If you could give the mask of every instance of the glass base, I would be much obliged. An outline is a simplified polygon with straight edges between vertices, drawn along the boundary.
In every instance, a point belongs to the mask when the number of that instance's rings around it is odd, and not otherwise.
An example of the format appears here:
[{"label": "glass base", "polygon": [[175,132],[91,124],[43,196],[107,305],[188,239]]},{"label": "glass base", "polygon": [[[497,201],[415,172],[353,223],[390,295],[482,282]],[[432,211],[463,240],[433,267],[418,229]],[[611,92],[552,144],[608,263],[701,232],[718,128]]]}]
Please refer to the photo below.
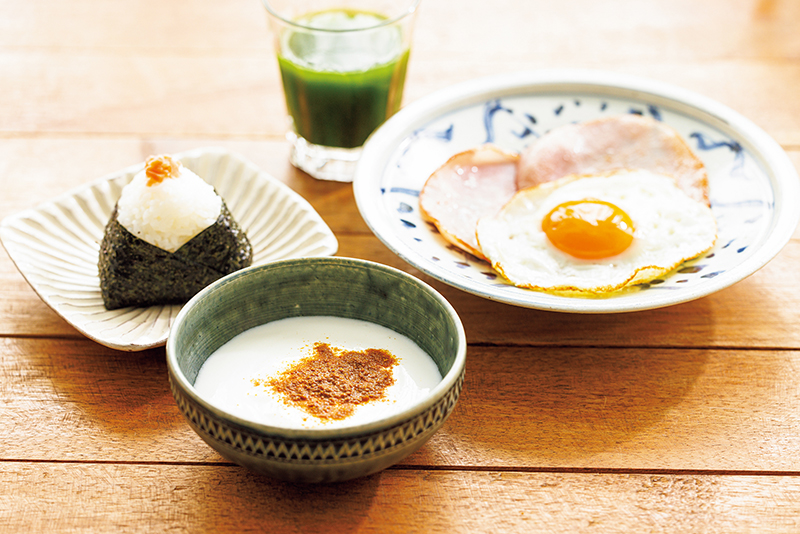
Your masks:
[{"label": "glass base", "polygon": [[292,146],[290,160],[294,166],[315,178],[321,180],[344,182],[352,182],[356,166],[362,151],[361,147],[351,149],[316,145],[308,142],[302,137],[291,131],[286,135]]}]

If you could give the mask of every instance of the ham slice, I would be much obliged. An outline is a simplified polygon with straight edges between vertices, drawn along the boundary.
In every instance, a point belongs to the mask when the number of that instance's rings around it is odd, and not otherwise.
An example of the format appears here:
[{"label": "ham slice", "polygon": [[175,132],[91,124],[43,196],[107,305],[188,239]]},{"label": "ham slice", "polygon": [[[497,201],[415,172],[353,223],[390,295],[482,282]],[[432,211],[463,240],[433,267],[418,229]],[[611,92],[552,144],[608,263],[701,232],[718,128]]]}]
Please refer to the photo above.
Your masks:
[{"label": "ham slice", "polygon": [[494,145],[488,144],[454,155],[428,178],[420,193],[419,202],[422,217],[435,225],[441,234],[448,242],[481,259],[485,259],[478,246],[476,235],[477,221],[483,216],[492,215],[505,205],[517,190],[516,186],[518,155],[506,152]]},{"label": "ham slice", "polygon": [[659,121],[635,114],[609,117],[580,123],[566,125],[552,130],[527,147],[520,156],[517,184],[520,189],[551,181],[570,174],[595,174],[623,169],[644,169],[673,176],[676,180],[678,187],[695,200],[709,206],[708,179],[704,166],[680,135],[674,129]]}]

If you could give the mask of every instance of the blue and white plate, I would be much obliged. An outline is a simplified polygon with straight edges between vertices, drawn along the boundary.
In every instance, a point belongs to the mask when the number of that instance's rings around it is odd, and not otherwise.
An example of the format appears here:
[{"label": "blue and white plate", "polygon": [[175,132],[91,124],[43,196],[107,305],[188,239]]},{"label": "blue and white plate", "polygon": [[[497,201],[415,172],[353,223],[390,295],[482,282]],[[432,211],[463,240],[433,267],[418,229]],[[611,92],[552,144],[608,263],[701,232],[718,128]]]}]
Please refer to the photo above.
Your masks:
[{"label": "blue and white plate", "polygon": [[[482,297],[523,307],[577,313],[625,312],[657,308],[701,298],[744,279],[770,261],[790,238],[800,218],[800,184],[796,170],[781,147],[760,128],[731,109],[706,97],[663,83],[606,72],[561,70],[522,73],[479,79],[448,88],[412,103],[386,122],[368,140],[355,175],[354,189],[359,211],[376,236],[405,261],[429,275],[455,287]],[[515,287],[496,273],[489,264],[447,243],[432,225],[420,218],[418,194],[429,175],[454,154],[490,141],[510,151],[519,151],[553,127],[623,113],[643,114],[669,124],[683,136],[708,169],[711,207],[718,223],[718,241],[712,250],[661,278],[603,298],[566,297]]]}]

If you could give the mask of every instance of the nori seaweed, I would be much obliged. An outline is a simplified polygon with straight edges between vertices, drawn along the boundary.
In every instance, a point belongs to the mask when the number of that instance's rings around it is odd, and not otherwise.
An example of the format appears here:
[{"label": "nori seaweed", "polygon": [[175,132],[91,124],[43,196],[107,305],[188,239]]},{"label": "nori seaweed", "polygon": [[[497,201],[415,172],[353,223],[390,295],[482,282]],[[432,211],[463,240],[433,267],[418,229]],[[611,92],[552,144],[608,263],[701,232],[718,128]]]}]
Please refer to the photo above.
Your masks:
[{"label": "nori seaweed", "polygon": [[223,201],[220,215],[216,222],[189,241],[172,254],[135,236],[118,222],[116,206],[106,228],[101,244],[98,264],[102,297],[106,308],[111,310],[129,306],[143,306],[184,303],[202,289],[219,278],[252,264],[252,247],[245,233],[234,219]]}]

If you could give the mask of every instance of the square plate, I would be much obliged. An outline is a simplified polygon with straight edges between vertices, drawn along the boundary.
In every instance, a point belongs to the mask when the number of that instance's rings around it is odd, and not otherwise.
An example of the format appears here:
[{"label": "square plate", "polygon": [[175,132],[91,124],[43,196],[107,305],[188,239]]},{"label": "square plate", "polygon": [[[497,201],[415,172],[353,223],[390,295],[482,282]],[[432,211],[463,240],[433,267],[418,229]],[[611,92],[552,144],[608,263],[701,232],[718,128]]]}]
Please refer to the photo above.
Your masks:
[{"label": "square plate", "polygon": [[[366,143],[354,180],[354,191],[359,210],[374,234],[400,257],[425,273],[466,292],[514,305],[545,310],[579,313],[628,312],[662,307],[701,298],[747,277],[771,260],[789,240],[800,218],[800,182],[795,168],[781,147],[757,126],[734,111],[706,97],[659,82],[600,71],[556,70],[515,73],[469,81],[424,97],[401,110],[377,130]],[[519,152],[548,130],[566,124],[626,113],[646,114],[675,128],[703,162],[708,172],[711,207],[718,224],[718,239],[712,250],[658,279],[602,297],[569,297],[515,287],[492,269],[491,265],[447,243],[434,227],[420,216],[418,195],[428,177],[452,155],[491,142],[510,152]]]},{"label": "square plate", "polygon": [[[104,307],[100,291],[98,268],[99,242],[122,189],[145,165],[141,163],[116,172],[32,209],[5,218],[0,225],[0,239],[16,266],[42,300],[64,319],[86,336],[110,348],[128,351],[137,351],[165,345],[171,324],[183,305],[132,307],[109,311]],[[188,168],[213,185],[247,235],[253,247],[253,266],[288,258],[332,255],[337,251],[338,243],[333,233],[309,203],[283,183],[270,176],[243,157],[220,148],[202,148],[173,155]]]}]

